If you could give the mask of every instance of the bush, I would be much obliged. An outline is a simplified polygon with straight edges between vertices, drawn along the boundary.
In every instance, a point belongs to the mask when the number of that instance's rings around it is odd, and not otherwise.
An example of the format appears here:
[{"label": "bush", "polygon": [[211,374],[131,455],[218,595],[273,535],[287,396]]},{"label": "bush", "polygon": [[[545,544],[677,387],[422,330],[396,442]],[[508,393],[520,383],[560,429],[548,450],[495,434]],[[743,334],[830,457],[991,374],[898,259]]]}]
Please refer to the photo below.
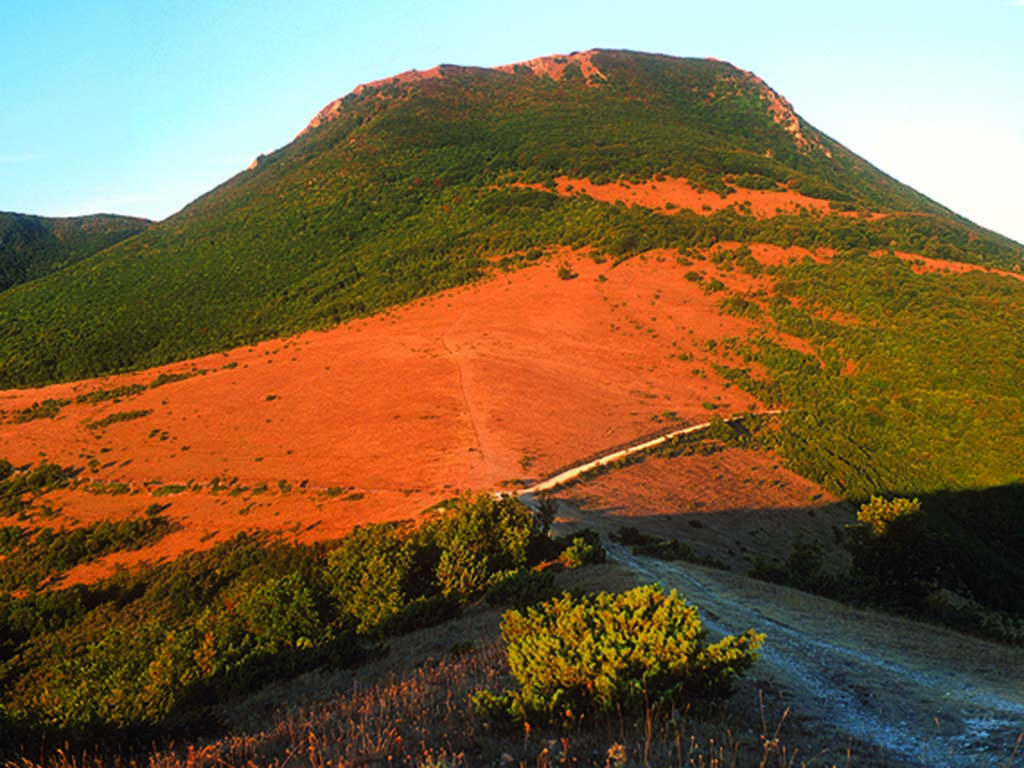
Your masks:
[{"label": "bush", "polygon": [[617,533],[611,534],[610,538],[614,541],[631,547],[634,555],[654,558],[669,561],[681,561],[693,563],[707,567],[728,570],[728,566],[721,562],[707,555],[701,556],[696,554],[690,545],[674,538],[666,539],[642,533],[637,528],[630,526],[622,526]]},{"label": "bush", "polygon": [[758,557],[748,574],[750,577],[806,591],[828,594],[833,591],[834,579],[825,572],[822,546],[819,542],[807,539],[801,534],[797,534],[793,542],[791,552],[786,561],[781,564],[770,563]]},{"label": "bush", "polygon": [[412,568],[412,554],[408,545],[408,524],[384,523],[357,527],[327,558],[327,576],[339,613],[345,626],[359,632],[369,632],[402,610],[409,600],[407,592],[409,575]]},{"label": "bush", "polygon": [[380,634],[387,636],[395,636],[404,634],[424,628],[438,625],[458,617],[461,611],[461,606],[457,598],[451,597],[433,596],[416,598],[401,609],[387,618],[379,627]]},{"label": "bush", "polygon": [[938,588],[938,581],[942,568],[941,546],[938,533],[929,527],[918,499],[872,497],[858,512],[859,524],[848,528],[847,547],[852,557],[852,575],[867,591],[868,596],[877,603],[911,609],[919,608],[928,594]]},{"label": "bush", "polygon": [[744,672],[756,661],[765,636],[750,630],[740,637],[730,636],[709,646],[696,609],[673,592],[666,595],[659,585],[649,585],[621,593],[579,597],[568,594],[524,611],[507,611],[501,627],[510,666],[521,690],[496,694],[483,690],[473,698],[480,714],[526,721],[575,721],[590,714],[641,710],[647,704],[666,702],[676,705],[728,695],[736,676]]},{"label": "bush", "polygon": [[560,594],[560,590],[555,586],[554,577],[550,572],[540,572],[524,570],[518,570],[498,580],[485,594],[486,601],[493,606],[507,606],[522,610],[529,606],[551,599]]},{"label": "bush", "polygon": [[568,568],[573,569],[592,564],[605,563],[606,554],[598,534],[590,529],[585,529],[573,535],[571,540],[561,555],[562,562]]},{"label": "bush", "polygon": [[472,498],[461,498],[455,510],[432,524],[436,544],[441,551],[436,571],[436,579],[442,594],[469,597],[482,593],[496,574],[526,566],[528,550],[535,531],[533,513],[516,499],[508,498],[497,499],[486,493]]}]

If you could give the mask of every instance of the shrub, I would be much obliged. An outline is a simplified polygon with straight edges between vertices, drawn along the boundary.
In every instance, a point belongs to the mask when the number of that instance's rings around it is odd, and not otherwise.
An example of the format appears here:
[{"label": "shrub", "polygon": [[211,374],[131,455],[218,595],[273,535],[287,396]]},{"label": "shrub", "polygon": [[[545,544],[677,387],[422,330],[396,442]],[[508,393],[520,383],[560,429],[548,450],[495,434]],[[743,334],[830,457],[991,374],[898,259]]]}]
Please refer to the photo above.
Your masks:
[{"label": "shrub", "polygon": [[630,547],[635,555],[670,561],[682,561],[702,565],[706,567],[728,570],[728,566],[721,562],[707,555],[703,556],[697,555],[689,545],[674,538],[664,539],[659,537],[641,533],[637,528],[630,526],[624,526],[610,536],[612,540]]},{"label": "shrub", "polygon": [[72,402],[66,399],[47,399],[42,402],[38,402],[29,407],[16,412],[13,419],[14,423],[23,423],[34,420],[47,418],[52,419],[56,417],[64,406]]},{"label": "shrub", "polygon": [[936,531],[929,528],[917,499],[894,498],[889,500],[873,496],[858,512],[859,524],[848,528],[847,547],[852,556],[852,574],[866,589],[869,596],[878,603],[914,609],[920,607],[926,596],[937,588],[942,566],[939,537]]},{"label": "shrub", "polygon": [[561,559],[564,565],[572,570],[586,565],[602,563],[606,558],[606,553],[601,543],[599,534],[589,529],[585,529],[572,535],[572,539],[561,555]]},{"label": "shrub", "polygon": [[524,570],[517,570],[496,581],[485,594],[486,601],[493,606],[509,606],[520,610],[540,602],[551,599],[561,593],[555,585],[554,578],[550,572],[540,572]]},{"label": "shrub", "polygon": [[486,493],[473,498],[465,497],[459,500],[455,510],[433,523],[432,528],[440,555],[436,571],[436,580],[443,595],[473,596],[485,590],[496,574],[526,566],[529,546],[536,530],[532,512],[516,499],[508,498],[497,499]]},{"label": "shrub", "polygon": [[793,542],[791,552],[786,561],[781,564],[769,563],[758,556],[748,575],[753,578],[802,590],[828,594],[834,585],[834,579],[825,572],[822,546],[819,542],[807,539],[799,532]]},{"label": "shrub", "polygon": [[869,502],[862,505],[858,513],[858,521],[868,526],[872,536],[883,535],[893,522],[899,518],[919,512],[921,507],[919,499],[893,498],[888,500],[877,496],[872,496]]},{"label": "shrub", "polygon": [[589,714],[640,710],[646,705],[665,701],[676,705],[728,695],[735,678],[754,663],[765,636],[750,630],[740,637],[730,636],[709,646],[696,609],[673,592],[666,595],[659,585],[648,585],[622,593],[579,597],[568,594],[524,611],[507,611],[501,627],[510,666],[520,690],[496,694],[481,690],[473,700],[483,715],[542,721],[575,721]]},{"label": "shrub", "polygon": [[399,612],[408,603],[407,584],[413,558],[406,544],[408,539],[407,524],[387,523],[359,526],[328,555],[327,571],[333,597],[344,622],[357,632],[368,632]]},{"label": "shrub", "polygon": [[458,600],[452,597],[433,596],[429,597],[420,597],[413,600],[397,612],[388,617],[379,627],[381,634],[392,636],[402,635],[423,628],[437,625],[458,617],[461,610],[461,606]]},{"label": "shrub", "polygon": [[139,409],[136,410],[112,413],[101,419],[85,423],[88,429],[103,429],[111,425],[116,423],[144,418],[152,413],[152,409]]}]

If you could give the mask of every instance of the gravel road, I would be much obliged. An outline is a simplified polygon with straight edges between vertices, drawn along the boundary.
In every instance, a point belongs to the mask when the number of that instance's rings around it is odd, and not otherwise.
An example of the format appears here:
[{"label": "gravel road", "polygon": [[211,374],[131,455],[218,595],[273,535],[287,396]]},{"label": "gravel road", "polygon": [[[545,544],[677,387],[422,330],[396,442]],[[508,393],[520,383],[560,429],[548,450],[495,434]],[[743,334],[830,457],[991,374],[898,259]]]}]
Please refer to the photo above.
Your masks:
[{"label": "gravel road", "polygon": [[1024,652],[967,638],[943,629],[856,609],[731,574],[678,563],[639,558],[620,545],[607,544],[610,556],[645,578],[675,590],[698,607],[711,635],[734,634],[751,627],[768,634],[757,673],[787,693],[795,715],[824,733],[834,734],[838,746],[850,740],[883,752],[892,766],[1007,766],[1024,760]]}]

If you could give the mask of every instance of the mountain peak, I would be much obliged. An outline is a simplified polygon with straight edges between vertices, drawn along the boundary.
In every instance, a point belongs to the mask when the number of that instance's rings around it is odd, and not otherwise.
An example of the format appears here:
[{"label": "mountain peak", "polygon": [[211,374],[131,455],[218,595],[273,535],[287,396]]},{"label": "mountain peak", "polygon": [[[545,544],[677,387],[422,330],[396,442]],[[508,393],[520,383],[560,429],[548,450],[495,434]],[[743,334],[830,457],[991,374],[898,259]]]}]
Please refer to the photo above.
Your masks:
[{"label": "mountain peak", "polygon": [[[711,101],[727,99],[752,93],[761,101],[771,119],[790,134],[799,151],[805,155],[816,149],[831,159],[832,152],[797,116],[791,103],[754,74],[719,59],[708,57],[707,62],[723,65],[726,72],[719,77],[715,88],[705,95]],[[610,81],[608,76],[598,65],[594,58],[603,52],[600,48],[585,51],[544,56],[515,63],[489,68],[494,71],[517,75],[530,74],[555,81],[566,79],[576,79],[592,87]],[[442,64],[427,70],[412,69],[393,76],[362,84],[353,89],[351,96],[358,96],[393,85],[417,83],[443,77],[452,71],[476,68]],[[338,97],[322,108],[301,132],[299,136],[335,119],[342,114],[347,97]]]},{"label": "mountain peak", "polygon": [[566,55],[555,55],[540,57],[513,64],[494,67],[497,71],[517,74],[530,72],[539,77],[547,77],[558,81],[569,75],[576,74],[581,75],[590,83],[607,80],[605,76],[593,61],[593,55],[599,52],[595,49],[584,52],[576,52]]},{"label": "mountain peak", "polygon": [[[531,73],[539,77],[547,77],[556,81],[568,76],[582,76],[590,84],[606,80],[605,76],[593,62],[592,56],[599,51],[576,52],[566,55],[555,55],[540,57],[518,63],[498,66],[490,69],[511,74]],[[351,93],[356,96],[390,85],[414,83],[443,77],[447,70],[464,68],[447,64],[442,64],[427,70],[412,69],[396,75],[358,85]],[[332,121],[341,114],[345,97],[338,97],[324,106],[298,135],[302,135],[325,123]]]}]

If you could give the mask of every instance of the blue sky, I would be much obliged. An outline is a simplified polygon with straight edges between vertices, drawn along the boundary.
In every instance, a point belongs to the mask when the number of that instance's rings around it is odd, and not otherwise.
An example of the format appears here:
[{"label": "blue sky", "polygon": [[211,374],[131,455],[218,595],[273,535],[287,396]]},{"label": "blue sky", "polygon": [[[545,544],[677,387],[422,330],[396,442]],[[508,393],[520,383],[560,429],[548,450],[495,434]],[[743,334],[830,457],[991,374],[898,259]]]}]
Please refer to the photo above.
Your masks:
[{"label": "blue sky", "polygon": [[256,155],[288,143],[323,105],[364,82],[443,63],[489,66],[596,47],[631,49],[682,56],[714,56],[756,73],[792,102],[801,116],[883,170],[978,223],[1024,241],[1024,0],[860,0],[856,2],[785,0],[567,1],[403,0],[0,0],[0,209],[54,216],[109,211],[162,219],[248,165]]}]

